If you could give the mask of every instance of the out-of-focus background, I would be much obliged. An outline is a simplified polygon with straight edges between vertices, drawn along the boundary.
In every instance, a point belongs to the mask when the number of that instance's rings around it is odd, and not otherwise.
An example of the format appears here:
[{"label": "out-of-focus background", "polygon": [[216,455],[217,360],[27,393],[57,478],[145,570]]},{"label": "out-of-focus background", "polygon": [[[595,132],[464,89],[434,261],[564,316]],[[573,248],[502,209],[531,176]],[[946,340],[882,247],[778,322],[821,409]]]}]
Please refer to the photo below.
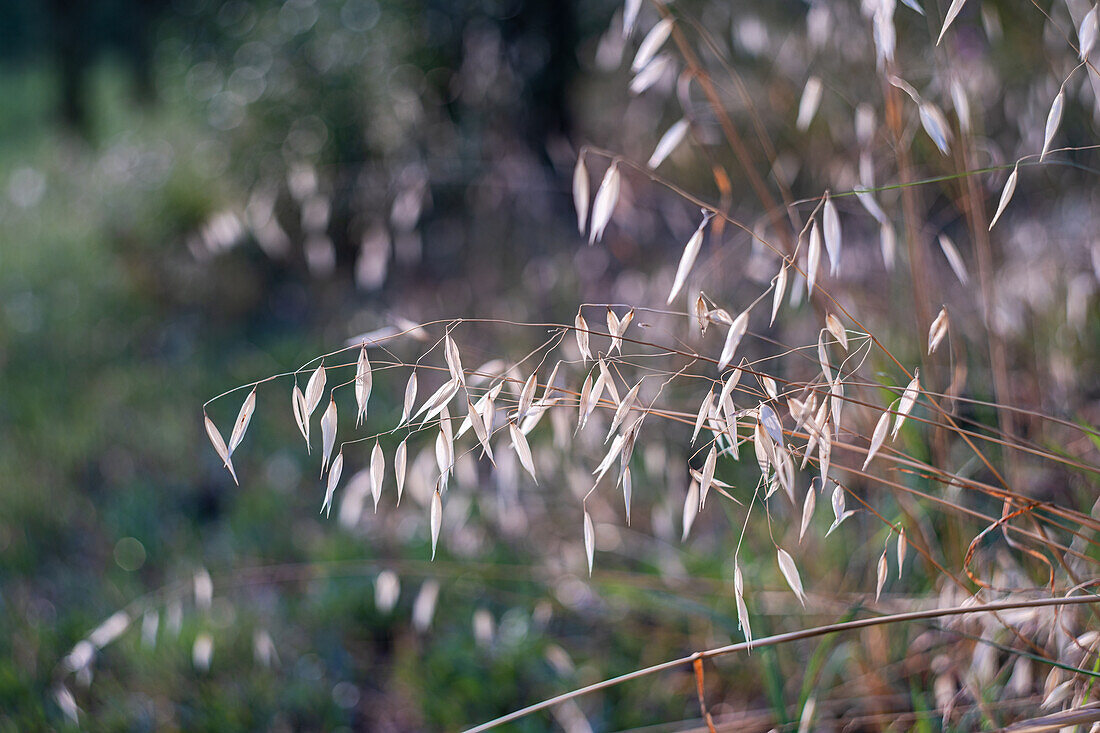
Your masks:
[{"label": "out-of-focus background", "polygon": [[[432,563],[424,497],[355,517],[317,515],[323,489],[291,419],[289,387],[260,393],[255,421],[234,459],[242,483],[234,485],[202,433],[201,405],[229,388],[293,369],[360,333],[453,317],[572,323],[579,302],[662,304],[682,246],[698,222],[698,209],[633,174],[624,181],[613,235],[591,248],[577,231],[570,186],[579,148],[588,143],[645,163],[662,132],[679,118],[675,74],[664,75],[657,94],[630,94],[630,66],[638,41],[622,39],[620,3],[543,0],[102,0],[1,1],[0,24],[0,731],[88,728],[106,730],[452,730],[615,674],[741,638],[729,585],[740,514],[701,520],[703,543],[679,545],[686,478],[654,479],[630,529],[606,511],[599,550],[612,559],[590,582],[585,574],[578,491],[546,480],[523,501],[469,465],[458,482],[486,488],[449,504],[441,552]],[[874,53],[846,44],[846,27],[870,49],[870,31],[857,6],[789,2],[732,10],[723,3],[686,4],[721,48],[701,51],[705,64],[732,58],[741,76],[725,76],[720,91],[747,135],[754,123],[735,91],[743,83],[778,146],[782,179],[801,197],[859,182],[852,114],[874,73]],[[1073,164],[1035,174],[1013,205],[1024,221],[997,260],[998,326],[1014,377],[1012,399],[1077,422],[1095,421],[1098,326],[1095,292],[1094,181],[1083,153]],[[1063,40],[1016,4],[973,2],[961,18],[955,44],[982,131],[981,166],[1013,162],[1017,145],[1041,145],[1042,123],[1068,62],[1051,60]],[[843,660],[802,681],[804,650],[761,651],[749,664],[732,660],[715,673],[717,714],[760,709],[760,725],[793,725],[813,684],[841,684],[839,669],[881,670],[877,651],[841,647]],[[695,678],[686,670],[567,704],[523,722],[520,729],[610,730],[698,718]],[[755,225],[765,220],[743,177],[717,191],[713,167],[731,161],[712,113],[696,98],[699,140],[720,152],[673,154],[671,178]],[[851,298],[878,327],[893,328],[885,309],[911,295],[881,267],[877,225],[850,224],[860,207],[847,198]],[[802,571],[821,589],[864,592],[883,542],[851,538],[819,546]],[[709,260],[708,293],[729,295],[735,277],[766,286],[776,266],[734,231],[736,248]],[[547,332],[489,328],[459,340],[467,367],[499,357],[520,360]],[[392,426],[400,412],[404,375],[376,379],[370,419]],[[794,125],[808,72],[823,75],[829,92],[809,133]],[[928,242],[942,229],[966,239],[946,191],[926,195]],[[906,129],[920,176],[942,170],[913,113]],[[928,22],[899,6],[899,48],[927,46]],[[1078,144],[1092,142],[1090,106],[1071,102],[1063,133]],[[655,446],[640,457],[651,477],[684,463],[684,449]],[[784,604],[763,594],[754,609],[757,635],[782,626]],[[992,399],[983,341],[969,354],[976,397]],[[978,307],[956,286],[933,300],[957,300],[960,344]],[[72,652],[94,629],[111,640],[76,670]],[[226,435],[243,393],[210,408]],[[923,343],[902,307],[909,363],[918,362]],[[763,527],[741,558],[775,558]],[[1088,509],[1086,482],[1072,478],[1058,488]],[[936,248],[929,267],[940,283],[956,277]],[[929,57],[904,71],[926,81],[940,73]],[[785,593],[774,569],[748,572],[777,594]],[[100,624],[126,608],[125,632]],[[994,172],[987,195],[995,200],[1004,176]],[[639,37],[658,17],[646,4]],[[763,174],[772,155],[752,148]],[[946,85],[932,86],[937,101],[951,99]],[[1070,91],[1089,93],[1082,74]],[[593,189],[604,172],[593,159]]]}]

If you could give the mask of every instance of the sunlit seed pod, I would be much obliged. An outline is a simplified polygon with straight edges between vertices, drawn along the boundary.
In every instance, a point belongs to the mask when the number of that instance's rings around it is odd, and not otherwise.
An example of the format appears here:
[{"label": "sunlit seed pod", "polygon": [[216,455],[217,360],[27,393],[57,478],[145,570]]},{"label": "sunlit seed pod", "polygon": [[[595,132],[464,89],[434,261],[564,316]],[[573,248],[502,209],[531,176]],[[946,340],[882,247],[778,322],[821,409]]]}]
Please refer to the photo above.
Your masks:
[{"label": "sunlit seed pod", "polygon": [[820,264],[820,258],[822,246],[821,234],[815,218],[811,224],[810,238],[807,256],[807,278],[806,291],[808,299],[812,297]]},{"label": "sunlit seed pod", "polygon": [[255,409],[256,401],[256,388],[254,387],[247,396],[241,407],[233,428],[228,446],[228,453],[231,455],[241,442],[246,432]]},{"label": "sunlit seed pod", "polygon": [[326,371],[322,362],[313,373],[307,383],[304,398],[304,407],[303,411],[304,419],[308,421],[319,404],[326,384]]},{"label": "sunlit seed pod", "polygon": [[884,550],[879,559],[877,566],[876,599],[877,603],[879,600],[888,575],[888,563],[886,550]]},{"label": "sunlit seed pod", "polygon": [[623,22],[622,34],[624,38],[629,37],[633,32],[642,4],[642,0],[625,0],[622,14]]},{"label": "sunlit seed pod", "polygon": [[945,307],[941,307],[941,309],[931,325],[929,330],[928,341],[928,354],[931,355],[936,349],[948,332],[949,326],[948,314]]},{"label": "sunlit seed pod", "polygon": [[412,415],[412,410],[414,406],[417,392],[417,375],[415,369],[411,374],[405,388],[402,415],[399,424],[405,424]]},{"label": "sunlit seed pod", "polygon": [[377,440],[372,452],[370,467],[370,482],[371,492],[374,504],[374,509],[377,513],[378,504],[381,494],[384,479],[385,465],[384,454]]},{"label": "sunlit seed pod", "polygon": [[807,79],[800,99],[796,122],[796,128],[801,132],[807,131],[818,109],[822,97],[823,89],[821,78],[814,76]]},{"label": "sunlit seed pod", "polygon": [[326,513],[326,518],[330,515],[333,496],[342,474],[343,464],[343,455],[341,451],[333,461],[328,476],[325,496],[321,511]]},{"label": "sunlit seed pod", "polygon": [[896,236],[896,232],[892,224],[887,222],[880,225],[880,249],[886,269],[893,272],[896,257],[897,243]]},{"label": "sunlit seed pod", "polygon": [[421,406],[412,417],[415,419],[423,415],[421,424],[426,425],[438,415],[443,413],[452,399],[457,395],[461,387],[461,383],[453,378],[450,378],[439,387]]},{"label": "sunlit seed pod", "polygon": [[647,163],[647,167],[652,170],[658,168],[681,143],[690,129],[690,124],[687,119],[680,119],[669,128],[662,136],[655,147],[654,151]]},{"label": "sunlit seed pod", "polygon": [[932,140],[942,155],[946,156],[949,152],[949,145],[952,137],[950,128],[941,110],[933,104],[928,102],[922,102],[919,106],[919,117],[925,131]]},{"label": "sunlit seed pod", "polygon": [[681,542],[686,541],[699,510],[699,484],[693,480],[690,485],[684,504],[682,519],[682,533]]},{"label": "sunlit seed pod", "polygon": [[514,449],[519,460],[524,469],[530,474],[533,480],[538,483],[530,447],[526,438],[523,433],[519,430],[513,421],[509,426],[510,435]]},{"label": "sunlit seed pod", "polygon": [[546,380],[542,398],[542,402],[548,406],[556,403],[556,398],[553,396],[555,391],[562,392],[557,386],[557,377],[563,361],[559,360],[551,371],[550,375]]},{"label": "sunlit seed pod", "polygon": [[777,553],[778,563],[782,573],[789,586],[804,607],[806,604],[806,598],[799,572],[792,557],[786,551],[781,548],[777,548]]},{"label": "sunlit seed pod", "polygon": [[890,412],[885,410],[878,420],[871,439],[867,455],[862,468],[866,470],[868,466],[882,445],[886,437],[888,431],[890,416]]},{"label": "sunlit seed pod", "polygon": [[704,336],[709,322],[707,305],[703,298],[702,293],[699,293],[694,302],[693,310],[696,321],[699,328],[700,336]]},{"label": "sunlit seed pod", "polygon": [[824,330],[819,333],[817,348],[818,360],[823,376],[827,382],[832,383],[832,375],[831,368],[824,342]]},{"label": "sunlit seed pod", "polygon": [[589,328],[587,322],[578,311],[574,324],[575,327],[574,332],[578,348],[582,357],[585,362],[592,359],[589,344]]},{"label": "sunlit seed pod", "polygon": [[830,388],[830,396],[829,401],[832,418],[833,427],[839,434],[839,430],[841,423],[841,416],[843,408],[845,405],[845,388],[840,374],[838,373]]},{"label": "sunlit seed pod", "polygon": [[996,212],[989,226],[990,232],[1004,212],[1012,198],[1016,189],[1019,165],[1019,162],[1017,162],[1007,179],[1000,198]]},{"label": "sunlit seed pod", "polygon": [[958,79],[954,78],[951,82],[950,87],[950,91],[953,107],[954,107],[960,130],[965,134],[970,132],[971,123],[970,118],[970,108],[969,101],[964,88]]},{"label": "sunlit seed pod", "polygon": [[631,94],[638,95],[642,94],[658,82],[668,69],[672,68],[673,64],[672,58],[666,54],[661,54],[652,59],[645,67],[641,69],[631,81],[629,87]]},{"label": "sunlit seed pod", "polygon": [[741,313],[733,322],[730,326],[723,347],[719,361],[718,369],[723,370],[732,360],[741,341],[747,330],[749,314],[748,310]]},{"label": "sunlit seed pod", "polygon": [[605,389],[608,393],[609,398],[616,407],[621,401],[619,397],[615,381],[613,376],[607,364],[607,360],[601,358],[597,360],[597,365],[600,372],[600,379],[598,385],[594,387],[594,400],[598,401]]},{"label": "sunlit seed pod", "polygon": [[897,39],[897,33],[893,19],[894,2],[880,2],[875,4],[875,9],[873,15],[873,39],[876,50],[876,57],[880,69],[887,64],[893,64],[896,51]]},{"label": "sunlit seed pod", "polygon": [[228,449],[220,433],[212,421],[208,416],[204,415],[204,426],[208,437],[211,443],[219,457],[223,461],[223,465],[228,469],[235,483],[239,484],[230,457]]},{"label": "sunlit seed pod", "polygon": [[440,587],[438,581],[429,578],[422,585],[413,603],[412,616],[412,623],[417,632],[424,633],[430,628],[435,613]]},{"label": "sunlit seed pod", "polygon": [[725,309],[719,308],[707,311],[707,319],[711,322],[725,326],[733,325],[734,319]]},{"label": "sunlit seed pod", "polygon": [[[724,383],[716,404],[725,410],[728,401],[732,404],[732,397],[739,384],[743,372],[740,365],[732,371]],[[743,357],[741,364],[746,363]]]},{"label": "sunlit seed pod", "polygon": [[444,341],[444,353],[449,372],[453,381],[458,384],[465,386],[465,375],[462,365],[460,353],[457,345],[451,337],[449,333],[446,333]]},{"label": "sunlit seed pod", "polygon": [[830,272],[834,275],[838,272],[842,253],[842,235],[839,217],[835,204],[826,191],[823,212],[824,241],[830,262]]},{"label": "sunlit seed pod", "polygon": [[744,600],[744,587],[743,576],[739,564],[735,562],[734,581],[735,597],[738,619],[738,623],[745,637],[746,641],[751,645],[752,639],[751,627],[746,604]]},{"label": "sunlit seed pod", "polygon": [[623,433],[615,436],[604,458],[593,473],[596,475],[596,482],[599,483],[616,460],[620,458],[626,443],[626,439]]},{"label": "sunlit seed pod", "polygon": [[397,504],[399,507],[402,496],[405,482],[407,458],[407,438],[400,443],[395,451],[394,461],[395,477],[397,488]]},{"label": "sunlit seed pod", "polygon": [[330,399],[330,403],[322,416],[321,422],[322,438],[322,454],[321,475],[323,476],[331,456],[335,443],[337,427],[337,408],[334,399]]},{"label": "sunlit seed pod", "polygon": [[1040,158],[1040,162],[1044,159],[1056,134],[1062,119],[1065,95],[1064,89],[1060,89],[1052,104],[1045,125],[1044,142]]},{"label": "sunlit seed pod", "polygon": [[438,488],[432,495],[430,507],[430,529],[432,550],[431,557],[433,561],[436,554],[438,540],[442,519],[442,507],[441,496]]},{"label": "sunlit seed pod", "polygon": [[907,539],[903,529],[899,531],[896,550],[897,554],[898,574],[899,580],[901,576],[906,556],[907,546]]},{"label": "sunlit seed pod", "polygon": [[[828,479],[828,475],[831,459],[831,454],[832,440],[830,432],[823,423],[819,423],[822,429],[819,435],[818,446],[818,453],[819,469],[823,487]],[[826,410],[828,402],[822,403],[822,411]]]},{"label": "sunlit seed pod", "polygon": [[520,421],[529,411],[534,400],[535,392],[538,385],[537,376],[537,372],[533,372],[525,382],[520,394],[517,407],[515,420]]},{"label": "sunlit seed pod", "polygon": [[590,406],[593,383],[591,372],[586,377],[582,387],[578,401],[578,415],[577,430],[582,429],[587,422],[587,418],[590,413]]},{"label": "sunlit seed pod", "polygon": [[827,329],[834,337],[844,350],[848,352],[848,339],[846,330],[836,316],[832,313],[828,313],[825,320]]},{"label": "sunlit seed pod", "polygon": [[803,504],[800,525],[799,538],[799,542],[801,542],[812,518],[816,505],[816,494],[812,482],[807,491]]},{"label": "sunlit seed pod", "polygon": [[674,21],[671,17],[665,17],[656,23],[639,45],[638,50],[631,64],[631,71],[638,72],[647,65],[665,42],[671,33]]},{"label": "sunlit seed pod", "polygon": [[936,45],[938,46],[948,28],[953,22],[961,10],[966,0],[952,0],[945,15],[943,23],[939,34],[937,38]]},{"label": "sunlit seed pod", "polygon": [[366,347],[362,346],[358,357],[356,370],[355,393],[357,408],[356,425],[360,424],[366,416],[367,407],[372,388],[373,380],[372,370]]},{"label": "sunlit seed pod", "polygon": [[454,462],[453,450],[446,438],[445,434],[442,430],[436,435],[435,447],[435,451],[437,466],[441,474],[449,475],[452,471],[453,462]]},{"label": "sunlit seed pod", "polygon": [[700,510],[705,504],[706,498],[712,485],[716,466],[717,452],[716,447],[713,445],[707,455],[701,475],[699,492]]},{"label": "sunlit seed pod", "polygon": [[941,233],[938,238],[941,249],[949,265],[962,285],[967,285],[969,282],[969,274],[964,262],[957,248],[952,240],[945,234]]},{"label": "sunlit seed pod", "polygon": [[770,405],[761,403],[758,407],[758,414],[760,423],[770,439],[776,445],[782,445],[784,442],[782,425],[776,412]]},{"label": "sunlit seed pod", "polygon": [[200,632],[196,637],[193,643],[192,652],[192,662],[195,669],[201,672],[205,672],[209,670],[212,662],[214,647],[213,637],[208,632]]},{"label": "sunlit seed pod", "polygon": [[589,185],[589,179],[582,152],[578,157],[573,176],[573,197],[577,218],[578,230],[583,235],[586,227],[590,195]]},{"label": "sunlit seed pod", "polygon": [[309,432],[309,422],[305,415],[305,400],[304,395],[298,385],[295,383],[292,393],[292,408],[295,422],[307,445],[307,453],[310,449]]},{"label": "sunlit seed pod", "polygon": [[482,446],[485,454],[492,462],[493,456],[489,439],[489,431],[484,422],[484,418],[478,412],[474,404],[467,397],[468,409],[468,419],[474,430],[479,442]]},{"label": "sunlit seed pod", "polygon": [[694,443],[703,424],[709,415],[714,397],[713,388],[700,405],[696,418],[693,430],[692,439],[692,443]]},{"label": "sunlit seed pod", "polygon": [[1082,61],[1087,60],[1096,46],[1098,37],[1100,37],[1100,19],[1098,19],[1098,6],[1094,5],[1083,19],[1079,27],[1078,32],[1079,48],[1080,52],[1079,56]]},{"label": "sunlit seed pod", "polygon": [[920,391],[919,378],[919,371],[917,371],[909,384],[904,391],[900,401],[891,435],[892,439],[896,438],[906,418],[915,404]]},{"label": "sunlit seed pod", "polygon": [[629,467],[626,467],[623,472],[622,481],[626,520],[628,527],[630,524],[630,514],[632,494],[632,475]]},{"label": "sunlit seed pod", "polygon": [[622,425],[627,416],[633,408],[637,398],[638,391],[642,383],[641,379],[637,384],[628,391],[619,404],[604,442],[606,443],[618,427]]},{"label": "sunlit seed pod", "polygon": [[253,635],[253,649],[254,661],[261,666],[269,668],[278,664],[279,659],[274,642],[268,631],[264,629],[257,629]]},{"label": "sunlit seed pod", "polygon": [[[875,112],[872,106],[865,102],[860,104],[856,107],[855,114],[855,129],[857,142],[862,146],[868,145],[871,141],[875,133],[876,124],[875,117]],[[869,182],[863,181],[864,185],[869,185]]]},{"label": "sunlit seed pod", "polygon": [[671,304],[682,288],[698,256],[704,237],[705,226],[708,219],[704,219],[686,244],[680,259],[672,287],[666,300],[666,304]]},{"label": "sunlit seed pod", "polygon": [[591,576],[593,569],[595,542],[595,536],[594,527],[589,512],[585,508],[583,516],[583,531],[585,548],[589,574]]},{"label": "sunlit seed pod", "polygon": [[786,291],[788,276],[788,269],[786,261],[784,260],[776,277],[774,283],[772,308],[769,326],[773,325]]},{"label": "sunlit seed pod", "polygon": [[118,610],[101,623],[88,635],[87,640],[97,649],[102,649],[117,639],[128,629],[132,620],[127,610]]},{"label": "sunlit seed pod", "polygon": [[375,581],[375,604],[377,609],[384,614],[390,613],[396,605],[400,595],[400,581],[397,575],[391,570],[387,569],[380,572]]},{"label": "sunlit seed pod", "polygon": [[613,162],[607,171],[596,194],[592,210],[592,217],[589,242],[590,245],[602,239],[605,229],[610,221],[619,196],[620,184],[620,175],[617,162]]}]

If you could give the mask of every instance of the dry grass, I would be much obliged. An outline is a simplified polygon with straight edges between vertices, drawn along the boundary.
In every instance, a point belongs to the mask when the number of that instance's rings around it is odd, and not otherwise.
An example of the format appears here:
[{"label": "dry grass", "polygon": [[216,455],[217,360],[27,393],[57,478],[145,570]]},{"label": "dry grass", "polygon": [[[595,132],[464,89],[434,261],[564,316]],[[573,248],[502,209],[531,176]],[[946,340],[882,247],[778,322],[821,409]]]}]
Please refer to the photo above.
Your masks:
[{"label": "dry grass", "polygon": [[[1012,211],[1038,168],[1089,150],[1054,146],[1063,116],[1091,104],[1068,83],[1074,74],[1100,75],[1069,31],[1054,70],[1069,66],[1040,135],[1042,149],[979,168],[982,138],[952,66],[952,34],[978,21],[958,0],[923,33],[915,15],[904,19],[906,64],[888,40],[895,27],[891,2],[866,2],[862,19],[841,8],[833,21],[877,44],[859,79],[864,97],[840,101],[864,111],[851,147],[829,154],[825,168],[790,177],[777,150],[804,149],[806,167],[831,138],[849,137],[830,64],[790,88],[783,109],[762,109],[720,43],[679,4],[646,6],[639,22],[652,28],[636,55],[634,91],[650,95],[679,92],[677,122],[660,133],[648,166],[595,146],[582,147],[572,182],[580,229],[602,247],[649,197],[678,197],[703,213],[679,255],[661,264],[634,303],[582,303],[572,323],[460,318],[383,328],[288,372],[238,387],[206,403],[204,413],[229,416],[222,404],[245,398],[227,445],[207,416],[212,443],[228,469],[253,416],[283,421],[288,394],[306,447],[321,404],[321,487],[318,504],[347,527],[358,526],[370,493],[376,512],[419,512],[435,553],[461,541],[449,503],[476,488],[457,476],[495,475],[501,510],[481,521],[504,528],[540,510],[573,518],[564,531],[579,550],[556,563],[558,572],[604,574],[600,537],[671,504],[683,508],[675,535],[690,543],[698,532],[736,536],[722,591],[734,600],[744,639],[587,686],[478,727],[480,731],[592,692],[672,669],[693,669],[704,726],[887,727],[1002,725],[1062,712],[1028,729],[1098,721],[1092,683],[1098,675],[1096,495],[1100,436],[1071,405],[1096,377],[1065,366],[1058,391],[1025,400],[1025,384],[1045,389],[1046,368],[1021,368],[1019,338],[996,321],[1008,307],[1006,243],[1028,220]],[[880,667],[847,670],[866,690],[809,686],[786,715],[709,714],[731,691],[720,683],[721,667],[703,677],[704,659],[831,634],[849,635]],[[713,180],[710,194],[695,194],[654,167],[702,162]],[[130,621],[174,596],[167,592],[128,608],[90,647],[108,644]],[[473,368],[482,347],[501,331],[534,346],[524,353],[501,353]],[[797,629],[753,639],[749,630],[764,606]],[[396,424],[372,413],[368,400],[382,390],[405,409]],[[827,547],[844,536],[871,549],[848,548],[851,567],[829,567]],[[898,75],[921,59],[936,59],[918,91]],[[849,153],[865,158],[878,183],[837,162]],[[734,202],[730,180],[743,180],[756,197],[753,206]],[[79,676],[94,655],[82,646],[63,665]],[[869,617],[834,622],[855,595]],[[877,631],[907,623],[901,650]],[[768,590],[780,579],[794,592],[784,600]],[[591,173],[601,172],[588,219]],[[782,143],[767,133],[785,118]],[[817,195],[794,198],[820,182]],[[358,433],[347,436],[353,408]]]}]

